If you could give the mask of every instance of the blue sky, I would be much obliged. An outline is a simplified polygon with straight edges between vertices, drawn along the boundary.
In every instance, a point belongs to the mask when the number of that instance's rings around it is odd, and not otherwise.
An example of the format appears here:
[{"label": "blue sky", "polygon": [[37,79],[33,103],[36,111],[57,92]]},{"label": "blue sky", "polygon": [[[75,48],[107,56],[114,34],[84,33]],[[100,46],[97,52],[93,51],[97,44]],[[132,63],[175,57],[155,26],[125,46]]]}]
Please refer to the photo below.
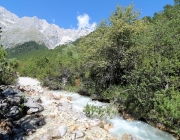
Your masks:
[{"label": "blue sky", "polygon": [[141,17],[146,16],[153,16],[154,12],[158,12],[161,11],[166,4],[170,4],[173,5],[173,0],[0,0],[0,6],[1,6],[20,17],[27,16],[31,17],[36,16],[41,19],[46,19],[49,23],[53,23],[58,25],[62,28],[75,28],[82,27],[86,26],[90,28],[99,23],[100,20],[104,19],[108,19],[108,16],[109,18],[111,12],[115,11],[117,4],[121,5],[124,7],[130,5],[132,2],[135,6],[135,10],[139,10],[141,13]]}]

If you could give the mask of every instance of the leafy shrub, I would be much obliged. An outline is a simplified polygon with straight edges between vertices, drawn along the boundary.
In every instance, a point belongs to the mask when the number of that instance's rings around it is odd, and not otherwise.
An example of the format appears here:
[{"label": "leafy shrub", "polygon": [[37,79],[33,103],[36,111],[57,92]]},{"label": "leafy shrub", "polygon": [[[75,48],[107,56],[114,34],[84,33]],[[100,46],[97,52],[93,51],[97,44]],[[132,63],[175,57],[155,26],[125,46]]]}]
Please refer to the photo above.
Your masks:
[{"label": "leafy shrub", "polygon": [[17,77],[17,73],[16,71],[19,65],[18,61],[15,59],[11,59],[9,60],[5,57],[7,57],[7,53],[5,51],[1,46],[0,49],[0,84],[6,84],[4,85],[11,84],[15,81]]},{"label": "leafy shrub", "polygon": [[87,104],[84,108],[83,112],[84,112],[87,117],[93,118],[97,118],[103,120],[101,119],[106,119],[111,118],[117,114],[118,113],[116,109],[117,108],[112,108],[112,106],[107,106],[109,105],[105,106],[99,106],[91,105]]}]

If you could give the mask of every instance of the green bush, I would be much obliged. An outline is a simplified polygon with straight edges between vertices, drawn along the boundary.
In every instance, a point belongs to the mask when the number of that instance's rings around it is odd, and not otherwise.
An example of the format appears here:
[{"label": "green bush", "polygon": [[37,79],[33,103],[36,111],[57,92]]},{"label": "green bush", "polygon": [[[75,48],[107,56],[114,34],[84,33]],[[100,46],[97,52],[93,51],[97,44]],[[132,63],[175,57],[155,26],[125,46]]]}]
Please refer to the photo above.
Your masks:
[{"label": "green bush", "polygon": [[87,117],[92,118],[97,118],[103,120],[110,118],[112,118],[116,115],[117,115],[118,112],[117,109],[112,107],[113,106],[107,106],[109,105],[105,106],[99,106],[91,105],[87,104],[84,108],[83,111]]},{"label": "green bush", "polygon": [[5,51],[1,46],[0,49],[0,84],[6,84],[4,85],[11,84],[15,81],[17,77],[17,73],[16,71],[19,65],[18,61],[15,59],[11,59],[9,60],[5,57],[7,57],[7,53]]}]

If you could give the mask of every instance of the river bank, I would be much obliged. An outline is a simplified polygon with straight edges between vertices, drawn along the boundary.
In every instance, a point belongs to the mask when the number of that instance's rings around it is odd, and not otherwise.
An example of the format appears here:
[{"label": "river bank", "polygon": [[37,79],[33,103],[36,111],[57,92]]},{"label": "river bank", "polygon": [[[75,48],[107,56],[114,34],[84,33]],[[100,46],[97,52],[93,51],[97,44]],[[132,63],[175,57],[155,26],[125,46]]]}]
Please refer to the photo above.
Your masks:
[{"label": "river bank", "polygon": [[38,81],[30,78],[20,78],[18,82],[19,88],[24,91],[26,95],[34,98],[38,100],[44,109],[37,114],[44,117],[45,123],[36,129],[31,134],[23,136],[25,140],[48,140],[52,139],[73,140],[77,139],[82,140],[126,140],[154,140],[156,139],[161,140],[173,140],[174,138],[169,134],[159,130],[145,123],[138,121],[129,121],[125,120],[119,115],[112,119],[106,121],[102,121],[97,119],[90,119],[86,117],[82,111],[84,107],[87,103],[95,105],[104,105],[103,103],[96,101],[93,102],[91,98],[82,96],[78,94],[64,91],[50,91],[44,88],[44,90]]},{"label": "river bank", "polygon": [[[80,111],[76,109],[72,106],[71,99],[70,97],[64,96],[62,94],[58,94],[58,95],[53,94],[53,91],[49,91],[46,89],[42,89],[39,83],[33,79],[21,78],[19,82],[19,83],[25,91],[27,96],[32,96],[30,97],[38,98],[41,100],[41,104],[44,108],[44,110],[39,114],[45,117],[45,120],[46,124],[41,127],[42,128],[36,129],[36,132],[30,135],[25,137],[26,140],[45,140],[52,139],[73,140],[77,139],[82,140],[86,139],[93,140],[115,140],[117,139],[108,132],[109,130],[112,126],[108,123],[95,119],[96,120],[92,120],[88,118]],[[29,90],[29,89],[33,89],[34,90]]]}]

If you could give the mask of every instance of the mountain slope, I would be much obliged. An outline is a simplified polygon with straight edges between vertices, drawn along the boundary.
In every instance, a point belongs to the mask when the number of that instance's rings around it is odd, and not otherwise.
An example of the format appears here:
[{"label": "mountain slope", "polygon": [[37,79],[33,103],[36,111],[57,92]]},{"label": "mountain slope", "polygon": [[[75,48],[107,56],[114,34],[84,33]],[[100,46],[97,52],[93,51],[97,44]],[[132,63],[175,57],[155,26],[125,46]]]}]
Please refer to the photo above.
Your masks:
[{"label": "mountain slope", "polygon": [[42,45],[35,43],[37,42],[31,41],[29,42],[27,42],[20,45],[18,45],[12,48],[7,48],[6,51],[8,54],[8,58],[15,58],[19,60],[22,60],[31,58],[35,58],[37,56],[39,57],[46,54],[47,51],[51,51],[49,50],[48,50],[46,46],[42,44]]},{"label": "mountain slope", "polygon": [[74,41],[77,39],[90,33],[93,30],[81,29],[82,30],[76,29],[64,29],[54,24],[49,24],[46,20],[42,19],[38,19],[35,15],[35,17],[24,17],[20,18],[14,14],[8,11],[4,8],[0,6],[0,26],[2,27],[2,31],[1,44],[5,48],[11,48],[17,45],[30,41],[34,41],[41,44],[45,44],[49,49],[53,49],[57,46],[63,44]]}]

